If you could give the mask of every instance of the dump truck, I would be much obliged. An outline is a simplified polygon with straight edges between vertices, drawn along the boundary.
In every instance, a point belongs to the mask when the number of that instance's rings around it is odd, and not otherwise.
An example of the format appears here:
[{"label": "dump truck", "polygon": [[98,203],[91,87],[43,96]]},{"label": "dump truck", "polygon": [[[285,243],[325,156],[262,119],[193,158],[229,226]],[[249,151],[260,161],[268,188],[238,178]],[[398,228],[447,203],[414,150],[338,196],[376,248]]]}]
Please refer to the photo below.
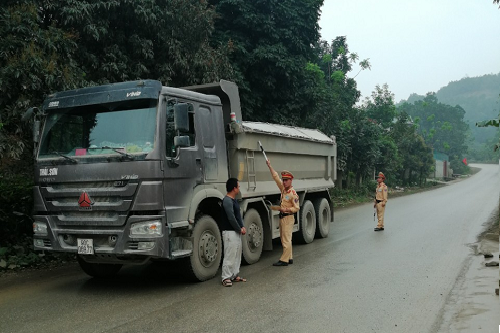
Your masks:
[{"label": "dump truck", "polygon": [[299,196],[300,206],[294,227],[294,241],[305,243],[328,236],[333,216],[333,206],[329,192],[336,178],[336,140],[317,130],[274,124],[242,121],[238,88],[235,83],[223,80],[210,84],[180,88],[168,87],[155,80],[139,80],[59,92],[49,95],[41,107],[28,109],[23,118],[33,120],[35,171],[33,221],[35,250],[74,253],[83,271],[94,277],[104,277],[118,273],[123,264],[144,264],[150,261],[175,261],[180,265],[172,265],[191,280],[204,281],[215,276],[220,266],[222,254],[221,232],[218,226],[227,178],[234,177],[240,181],[239,201],[247,234],[243,236],[243,261],[248,264],[257,263],[263,250],[273,250],[273,239],[279,238],[279,212],[270,208],[280,201],[280,192],[271,176],[259,146],[260,141],[275,170],[287,169],[295,175],[293,186]]}]

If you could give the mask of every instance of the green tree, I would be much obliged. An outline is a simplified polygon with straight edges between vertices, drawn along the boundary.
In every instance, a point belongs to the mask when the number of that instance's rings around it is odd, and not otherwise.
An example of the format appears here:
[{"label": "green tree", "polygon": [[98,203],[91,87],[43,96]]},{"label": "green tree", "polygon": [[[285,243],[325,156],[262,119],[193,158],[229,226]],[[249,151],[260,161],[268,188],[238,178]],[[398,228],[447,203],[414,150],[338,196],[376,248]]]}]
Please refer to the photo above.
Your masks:
[{"label": "green tree", "polygon": [[412,104],[404,103],[397,110],[407,112],[414,120],[418,121],[418,130],[424,139],[427,145],[433,148],[434,152],[440,152],[448,155],[453,169],[459,173],[463,173],[465,167],[461,161],[467,152],[466,138],[469,132],[469,126],[464,121],[465,110],[459,106],[452,106],[440,103],[437,99],[435,93],[428,93],[424,100],[417,101]]},{"label": "green tree", "polygon": [[307,65],[313,58],[312,46],[319,40],[319,30],[318,21],[323,0],[256,0],[252,1],[236,0],[209,0],[210,4],[214,5],[219,17],[215,24],[216,30],[212,39],[212,45],[230,45],[232,52],[230,56],[231,62],[236,72],[235,77],[240,88],[243,110],[243,118],[258,121],[267,121],[295,125],[301,123],[305,118],[304,114],[311,110],[316,102],[311,92],[318,85],[317,78]]},{"label": "green tree", "polygon": [[21,121],[21,117],[28,107],[40,105],[45,96],[49,92],[84,85],[83,75],[74,58],[77,48],[75,35],[51,25],[45,27],[41,25],[40,7],[32,1],[7,1],[0,9],[0,61],[0,203],[0,242],[3,246],[17,242],[21,235],[30,233],[32,222],[29,216],[32,208],[33,163],[32,152],[32,132],[30,124]]},{"label": "green tree", "polygon": [[[484,149],[491,145],[491,140],[497,138],[498,131],[495,127],[481,128],[472,125],[485,119],[491,119],[496,117],[499,112],[499,100],[500,74],[488,74],[483,76],[473,77],[465,77],[459,80],[449,82],[446,86],[441,88],[436,92],[436,96],[440,103],[446,104],[451,106],[460,105],[465,111],[463,121],[469,124],[470,128],[467,132],[467,140],[466,144],[468,148],[467,157],[470,161],[487,162],[497,159],[496,155],[492,150]],[[419,100],[423,100],[426,97],[413,94],[408,98],[407,102],[411,104]]]},{"label": "green tree", "polygon": [[374,120],[379,123],[385,128],[389,128],[391,126],[394,119],[396,115],[396,107],[394,101],[394,94],[390,92],[387,84],[384,84],[381,88],[378,84],[375,88],[375,91],[372,92],[371,98],[366,98],[364,102],[363,106],[366,111],[369,118]]},{"label": "green tree", "polygon": [[349,120],[350,129],[349,138],[350,153],[347,160],[347,169],[355,174],[356,178],[356,186],[360,186],[362,178],[371,176],[374,169],[375,169],[376,163],[381,157],[380,143],[382,130],[378,125],[368,119],[363,109],[356,109],[357,112],[353,114]]},{"label": "green tree", "polygon": [[42,1],[41,5],[43,9],[43,17],[48,25],[56,25],[68,31],[73,31],[78,35],[79,49],[77,60],[89,79],[98,83],[115,82],[147,78],[157,79],[170,86],[180,86],[198,84],[215,81],[221,78],[231,78],[233,73],[227,57],[228,47],[225,45],[209,46],[209,39],[214,30],[213,22],[217,14],[206,1],[182,0],[168,0],[164,1],[146,0],[137,1],[133,0],[99,0],[93,1],[81,0],[60,0],[52,2]]},{"label": "green tree", "polygon": [[400,154],[398,146],[395,141],[390,134],[381,135],[379,142],[379,147],[380,153],[379,157],[376,162],[375,172],[382,172],[386,175],[388,185],[397,185],[402,184],[402,180],[400,177],[401,173],[400,171],[403,167],[403,163],[404,157]]},{"label": "green tree", "polygon": [[[490,127],[488,126],[496,127],[498,128],[500,124],[500,114],[498,119],[493,119],[481,122],[476,123],[476,126],[481,127]],[[495,153],[500,147],[500,138],[497,144],[495,144],[494,149]],[[498,132],[497,133],[498,135]]]},{"label": "green tree", "polygon": [[231,78],[233,72],[226,55],[229,49],[226,45],[215,47],[209,46],[209,38],[213,31],[213,23],[216,13],[205,1],[170,0],[162,2],[152,0],[94,1],[60,0],[53,1],[35,0],[14,1],[8,0],[0,10],[1,21],[0,32],[2,36],[0,43],[0,86],[3,96],[0,100],[1,117],[0,122],[0,154],[3,166],[10,161],[17,161],[31,140],[29,128],[20,122],[20,116],[27,107],[40,105],[46,93],[101,83],[146,78],[158,79],[169,85],[180,86],[209,82],[223,78]]},{"label": "green tree", "polygon": [[45,27],[40,24],[41,8],[32,1],[10,1],[0,8],[0,36],[0,90],[2,94],[0,101],[0,173],[4,174],[11,170],[31,173],[31,128],[28,124],[21,122],[21,117],[28,107],[40,105],[44,97],[48,92],[73,88],[77,86],[85,85],[84,76],[74,58],[77,52],[76,35],[50,25]]},{"label": "green tree", "polygon": [[[353,65],[359,59],[358,55],[354,53],[350,53],[345,35],[334,39],[331,44],[325,41],[321,41],[315,46],[314,51],[316,55],[316,60],[315,64],[323,73],[324,82],[322,92],[319,99],[318,107],[313,110],[309,110],[309,115],[306,124],[311,127],[318,128],[329,135],[335,135],[337,140],[338,166],[338,178],[341,180],[348,175],[348,160],[352,155],[354,138],[352,134],[354,119],[359,118],[359,109],[354,106],[359,101],[360,93],[357,89],[356,81],[350,76]],[[363,60],[363,69],[369,69],[369,64],[367,60]],[[337,185],[341,185],[340,181]]]},{"label": "green tree", "polygon": [[417,126],[412,122],[410,116],[403,111],[397,114],[397,119],[392,128],[390,135],[398,148],[398,156],[400,159],[402,167],[399,170],[398,179],[402,185],[412,184],[416,182],[421,185],[433,169],[434,161],[431,148],[427,145],[422,137],[417,133]]},{"label": "green tree", "polygon": [[399,171],[402,167],[402,158],[398,152],[398,148],[391,135],[396,115],[396,107],[394,101],[394,95],[390,92],[387,83],[381,87],[377,85],[371,95],[371,98],[366,98],[362,106],[366,113],[367,117],[381,128],[380,135],[380,140],[378,140],[378,148],[381,154],[376,163],[377,170],[382,171],[390,180],[392,184],[398,184],[399,180]]}]

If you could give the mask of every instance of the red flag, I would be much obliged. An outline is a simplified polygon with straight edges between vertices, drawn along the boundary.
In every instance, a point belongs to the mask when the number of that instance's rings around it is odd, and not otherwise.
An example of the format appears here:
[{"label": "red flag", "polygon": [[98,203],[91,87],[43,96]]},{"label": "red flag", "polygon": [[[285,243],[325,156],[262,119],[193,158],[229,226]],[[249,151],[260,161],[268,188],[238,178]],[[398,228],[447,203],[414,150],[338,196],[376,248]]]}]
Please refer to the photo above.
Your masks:
[{"label": "red flag", "polygon": [[461,161],[466,165],[467,165],[467,159],[465,158]]}]

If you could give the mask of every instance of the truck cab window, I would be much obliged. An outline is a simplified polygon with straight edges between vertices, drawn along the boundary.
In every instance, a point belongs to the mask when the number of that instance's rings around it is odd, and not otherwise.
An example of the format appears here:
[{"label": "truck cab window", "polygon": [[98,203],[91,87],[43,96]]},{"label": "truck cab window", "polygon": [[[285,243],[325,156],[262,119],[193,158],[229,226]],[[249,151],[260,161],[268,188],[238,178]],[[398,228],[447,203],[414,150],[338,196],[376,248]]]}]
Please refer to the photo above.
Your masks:
[{"label": "truck cab window", "polygon": [[114,155],[116,149],[127,154],[145,155],[154,149],[157,111],[157,100],[149,99],[142,100],[131,100],[126,103],[91,104],[51,111],[47,118],[47,122],[42,135],[39,153],[39,158],[57,158],[60,154],[79,157]]},{"label": "truck cab window", "polygon": [[189,103],[188,104],[189,130],[187,133],[178,133],[175,129],[174,108],[174,104],[182,102],[176,99],[170,99],[167,101],[166,120],[166,156],[171,158],[175,158],[178,154],[178,147],[175,147],[174,140],[175,137],[180,135],[189,137],[189,142],[191,147],[196,145],[196,137],[194,121],[194,108],[193,104]]}]

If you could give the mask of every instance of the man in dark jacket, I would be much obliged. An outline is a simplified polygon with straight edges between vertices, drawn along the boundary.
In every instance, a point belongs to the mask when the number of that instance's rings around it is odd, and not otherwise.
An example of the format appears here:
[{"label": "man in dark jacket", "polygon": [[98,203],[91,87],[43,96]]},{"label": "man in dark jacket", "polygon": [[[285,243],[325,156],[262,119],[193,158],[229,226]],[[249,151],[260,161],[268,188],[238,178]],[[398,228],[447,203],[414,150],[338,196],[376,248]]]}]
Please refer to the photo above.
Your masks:
[{"label": "man in dark jacket", "polygon": [[222,231],[222,235],[224,248],[224,257],[222,267],[222,285],[226,287],[231,287],[233,282],[246,282],[246,279],[239,276],[239,272],[241,263],[242,245],[241,235],[245,235],[246,231],[243,223],[240,211],[240,206],[235,198],[239,191],[239,181],[235,178],[229,178],[226,183],[227,194],[224,198],[222,202],[221,222],[220,226]]}]

